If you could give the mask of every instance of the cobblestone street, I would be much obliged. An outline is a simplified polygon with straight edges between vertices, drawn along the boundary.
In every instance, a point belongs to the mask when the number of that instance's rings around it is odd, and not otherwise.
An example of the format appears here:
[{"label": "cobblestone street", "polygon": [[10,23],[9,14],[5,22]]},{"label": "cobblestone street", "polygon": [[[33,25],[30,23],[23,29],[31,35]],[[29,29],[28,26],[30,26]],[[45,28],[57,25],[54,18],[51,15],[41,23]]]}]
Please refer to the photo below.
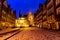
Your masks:
[{"label": "cobblestone street", "polygon": [[[18,29],[19,32],[16,31],[15,33],[18,33],[16,34],[13,33],[15,32],[8,34],[6,35],[14,34],[13,35],[10,37],[7,36],[7,39],[6,38],[2,40],[5,40],[60,40],[60,33],[56,31],[56,32],[48,30],[36,28],[30,28],[29,30],[29,28],[26,30],[21,30],[23,31],[19,30]],[[2,38],[1,36],[0,40]],[[4,36],[6,36],[5,34]],[[32,29],[32,30],[31,31],[31,29]],[[38,31],[38,29],[39,29],[39,30]],[[59,34],[58,35],[58,33],[59,33]]]},{"label": "cobblestone street", "polygon": [[0,0],[0,40],[60,40],[60,0]]}]

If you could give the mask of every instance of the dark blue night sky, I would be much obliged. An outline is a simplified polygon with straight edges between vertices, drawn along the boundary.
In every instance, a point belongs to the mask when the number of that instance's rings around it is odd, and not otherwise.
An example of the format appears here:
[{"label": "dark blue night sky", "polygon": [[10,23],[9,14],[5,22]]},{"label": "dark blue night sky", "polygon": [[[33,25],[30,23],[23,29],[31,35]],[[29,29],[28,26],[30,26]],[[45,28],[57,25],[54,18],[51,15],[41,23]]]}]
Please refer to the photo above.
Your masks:
[{"label": "dark blue night sky", "polygon": [[28,11],[30,11],[34,14],[35,11],[39,8],[39,4],[43,4],[46,0],[7,0],[8,4],[10,5],[13,10],[16,10],[16,15],[18,19],[19,15],[19,12],[18,14],[19,10],[20,10],[20,11],[23,15],[27,14]]}]

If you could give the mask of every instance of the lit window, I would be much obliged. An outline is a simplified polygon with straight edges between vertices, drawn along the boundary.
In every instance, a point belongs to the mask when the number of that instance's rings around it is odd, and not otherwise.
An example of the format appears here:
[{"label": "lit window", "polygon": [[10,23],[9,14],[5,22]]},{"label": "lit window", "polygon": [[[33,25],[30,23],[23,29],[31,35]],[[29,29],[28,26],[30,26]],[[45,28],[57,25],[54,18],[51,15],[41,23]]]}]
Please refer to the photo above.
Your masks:
[{"label": "lit window", "polygon": [[60,7],[56,9],[57,14],[60,14]]},{"label": "lit window", "polygon": [[1,1],[0,4],[1,6]]}]

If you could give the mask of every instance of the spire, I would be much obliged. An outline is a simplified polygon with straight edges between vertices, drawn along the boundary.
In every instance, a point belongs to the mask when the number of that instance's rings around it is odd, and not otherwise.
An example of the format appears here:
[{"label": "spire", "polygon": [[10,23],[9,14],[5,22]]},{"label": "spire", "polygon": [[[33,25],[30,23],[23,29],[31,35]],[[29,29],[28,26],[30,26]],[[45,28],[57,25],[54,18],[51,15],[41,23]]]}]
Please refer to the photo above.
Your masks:
[{"label": "spire", "polygon": [[23,15],[22,16],[23,18]]},{"label": "spire", "polygon": [[33,14],[29,11],[28,15],[32,15]]},{"label": "spire", "polygon": [[19,13],[19,17],[23,16],[22,15],[20,10]]}]

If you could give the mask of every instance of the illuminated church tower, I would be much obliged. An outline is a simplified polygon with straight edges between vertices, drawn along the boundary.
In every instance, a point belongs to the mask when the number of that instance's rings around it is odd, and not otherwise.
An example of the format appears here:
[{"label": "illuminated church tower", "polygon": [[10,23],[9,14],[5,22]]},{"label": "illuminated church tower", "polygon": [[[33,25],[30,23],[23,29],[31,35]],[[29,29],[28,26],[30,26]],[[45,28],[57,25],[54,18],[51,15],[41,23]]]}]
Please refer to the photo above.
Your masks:
[{"label": "illuminated church tower", "polygon": [[29,11],[27,17],[30,22],[30,25],[33,26],[34,26],[34,15],[30,12]]}]

